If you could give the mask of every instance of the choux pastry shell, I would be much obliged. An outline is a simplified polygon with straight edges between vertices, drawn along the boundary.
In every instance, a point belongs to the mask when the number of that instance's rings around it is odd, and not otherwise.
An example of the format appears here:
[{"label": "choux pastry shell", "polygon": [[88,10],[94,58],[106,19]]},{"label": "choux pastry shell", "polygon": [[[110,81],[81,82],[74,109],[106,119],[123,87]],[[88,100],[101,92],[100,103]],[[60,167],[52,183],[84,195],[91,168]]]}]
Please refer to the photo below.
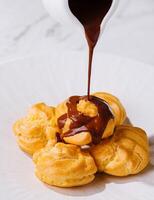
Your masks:
[{"label": "choux pastry shell", "polygon": [[132,174],[136,174],[143,170],[147,165],[149,161],[149,149],[147,135],[142,129],[130,126],[126,126],[122,125],[117,127],[114,133],[114,135],[107,139],[102,141],[102,143],[95,146],[91,148],[91,153],[100,172],[104,172],[111,175],[120,176],[126,176]]},{"label": "choux pastry shell", "polygon": [[81,151],[81,150],[78,146],[70,144],[58,143],[54,146],[50,147],[46,147],[37,152],[33,155],[33,160],[35,164],[35,173],[38,178],[42,181],[50,185],[52,185],[60,187],[70,187],[84,185],[89,183],[92,182],[95,177],[94,174],[96,173],[97,169],[97,168],[93,159],[89,153],[87,152]]},{"label": "choux pastry shell", "polygon": [[[54,115],[54,108],[48,106],[43,103],[38,103],[40,104],[36,104],[30,108],[30,109],[27,116],[15,122],[13,129],[17,139],[17,142],[22,150],[31,155],[36,151],[40,149],[46,145],[47,141],[46,129],[49,125],[50,128],[50,123],[49,123],[51,119]],[[49,129],[48,132],[49,134]]]}]

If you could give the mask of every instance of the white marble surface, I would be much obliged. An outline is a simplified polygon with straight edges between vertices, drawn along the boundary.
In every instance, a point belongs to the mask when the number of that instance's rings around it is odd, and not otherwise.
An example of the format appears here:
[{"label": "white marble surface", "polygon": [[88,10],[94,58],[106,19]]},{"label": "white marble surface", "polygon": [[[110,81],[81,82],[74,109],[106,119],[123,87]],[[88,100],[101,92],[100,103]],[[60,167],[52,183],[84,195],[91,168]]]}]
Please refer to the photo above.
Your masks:
[{"label": "white marble surface", "polygon": [[[78,51],[85,50],[86,44],[83,36],[76,32],[75,33],[52,19],[45,10],[42,5],[41,0],[0,0],[0,63],[5,62],[26,56],[45,53],[62,50]],[[127,57],[150,64],[154,65],[154,38],[153,40],[154,32],[154,0],[120,0],[118,8],[108,25],[97,47],[97,51],[101,51],[112,54],[117,54],[123,57]]]}]

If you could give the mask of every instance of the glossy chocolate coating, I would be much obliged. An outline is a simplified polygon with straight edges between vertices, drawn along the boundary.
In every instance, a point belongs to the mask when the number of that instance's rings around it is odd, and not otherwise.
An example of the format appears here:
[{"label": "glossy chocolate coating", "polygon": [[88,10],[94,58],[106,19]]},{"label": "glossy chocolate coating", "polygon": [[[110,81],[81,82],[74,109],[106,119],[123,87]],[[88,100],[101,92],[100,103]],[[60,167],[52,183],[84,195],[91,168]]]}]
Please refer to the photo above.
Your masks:
[{"label": "glossy chocolate coating", "polygon": [[66,103],[68,110],[67,115],[66,113],[60,117],[58,119],[58,124],[59,128],[60,128],[64,127],[65,123],[68,118],[71,120],[71,123],[68,131],[63,134],[62,133],[62,137],[67,137],[75,135],[82,132],[88,132],[90,133],[92,137],[92,141],[94,144],[98,144],[101,140],[103,133],[110,119],[113,119],[114,117],[107,103],[101,99],[97,97],[93,96],[90,96],[90,100],[93,104],[94,103],[98,110],[98,112],[97,116],[93,117],[86,116],[82,113],[77,110],[77,105],[81,99],[82,100],[88,101],[88,97],[86,96],[80,97],[82,96],[71,96]]}]

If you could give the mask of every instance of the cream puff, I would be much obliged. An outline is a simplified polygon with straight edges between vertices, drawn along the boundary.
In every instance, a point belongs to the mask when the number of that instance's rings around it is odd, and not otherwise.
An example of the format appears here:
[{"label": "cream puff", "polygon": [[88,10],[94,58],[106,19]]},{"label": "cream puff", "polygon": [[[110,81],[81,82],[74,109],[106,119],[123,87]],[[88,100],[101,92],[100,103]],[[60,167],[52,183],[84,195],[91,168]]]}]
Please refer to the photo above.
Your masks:
[{"label": "cream puff", "polygon": [[89,144],[94,143],[98,143],[104,138],[108,137],[113,134],[113,133],[115,126],[115,120],[114,115],[110,107],[106,102],[101,99],[94,96],[93,97],[92,95],[90,100],[85,97],[73,96],[61,104],[60,104],[56,107],[55,114],[56,118],[57,116],[57,125],[61,130],[61,136],[63,140],[67,143],[78,145],[80,146]]},{"label": "cream puff", "polygon": [[38,178],[42,181],[50,185],[61,187],[71,187],[84,185],[89,183],[93,181],[95,177],[94,173],[95,174],[97,170],[94,160],[88,152],[81,150],[78,146],[70,144],[58,143],[54,146],[50,147],[46,147],[37,152],[33,155],[33,160],[35,164],[35,173]]},{"label": "cream puff", "polygon": [[55,109],[54,107],[50,107],[46,105],[43,103],[39,103],[37,104],[36,104],[30,108],[27,116],[21,119],[20,119],[14,124],[13,129],[17,139],[17,142],[21,148],[23,150],[27,153],[31,155],[36,151],[40,149],[46,145],[49,137],[50,139],[54,128],[54,127],[51,126],[51,121],[54,116]]},{"label": "cream puff", "polygon": [[113,136],[102,141],[102,143],[92,147],[91,152],[91,153],[100,172],[104,172],[111,175],[118,176],[125,176],[133,174],[136,174],[143,170],[148,164],[149,162],[149,150],[148,139],[146,133],[142,129],[135,127],[122,125],[117,127],[116,128]]}]

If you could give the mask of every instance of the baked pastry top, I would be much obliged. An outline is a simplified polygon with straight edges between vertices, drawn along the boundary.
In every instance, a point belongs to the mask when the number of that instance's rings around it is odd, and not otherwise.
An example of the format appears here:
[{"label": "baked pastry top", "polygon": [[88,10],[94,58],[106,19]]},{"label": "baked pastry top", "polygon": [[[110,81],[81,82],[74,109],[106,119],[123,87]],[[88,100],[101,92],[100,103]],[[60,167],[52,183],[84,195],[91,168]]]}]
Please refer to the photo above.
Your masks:
[{"label": "baked pastry top", "polygon": [[95,178],[94,174],[96,173],[97,169],[94,160],[90,154],[86,151],[81,150],[78,146],[70,144],[58,143],[54,146],[48,146],[37,152],[33,155],[33,159],[35,163],[35,173],[38,178],[44,182],[51,185],[55,185],[61,187],[67,187],[78,186],[86,184],[91,182]]},{"label": "baked pastry top", "polygon": [[116,128],[113,136],[107,139],[102,141],[102,143],[92,147],[91,152],[91,153],[94,158],[99,171],[102,171],[108,174],[114,175],[117,176],[126,176],[132,174],[136,174],[143,170],[147,165],[149,161],[149,148],[148,139],[146,133],[142,129],[135,127],[122,125],[117,127]]},{"label": "baked pastry top", "polygon": [[47,135],[45,134],[49,132],[50,125],[50,121],[54,115],[55,109],[54,107],[50,107],[44,104],[45,103],[40,103],[32,106],[29,110],[27,116],[21,119],[17,120],[13,127],[14,132],[16,136],[18,145],[20,146],[22,150],[23,150],[27,153],[32,155],[34,152],[40,149],[46,145],[48,140],[47,139]]}]

